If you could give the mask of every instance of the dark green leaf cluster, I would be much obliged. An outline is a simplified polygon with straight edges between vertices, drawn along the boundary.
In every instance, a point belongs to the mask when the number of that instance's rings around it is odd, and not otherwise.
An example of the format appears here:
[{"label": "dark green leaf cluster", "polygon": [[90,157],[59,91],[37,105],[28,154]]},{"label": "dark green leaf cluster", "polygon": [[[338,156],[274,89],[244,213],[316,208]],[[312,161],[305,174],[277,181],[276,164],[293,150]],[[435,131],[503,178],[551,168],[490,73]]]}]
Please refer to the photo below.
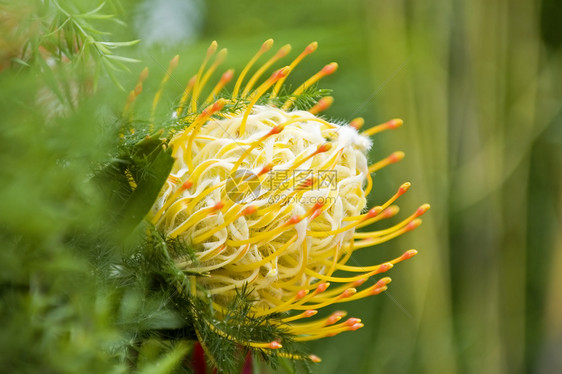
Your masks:
[{"label": "dark green leaf cluster", "polygon": [[35,105],[44,87],[33,76],[0,74],[0,87],[8,93],[0,102],[0,144],[0,249],[0,366],[4,372],[32,373],[117,373],[126,371],[126,365],[111,359],[108,353],[121,342],[121,333],[115,326],[106,291],[100,288],[90,259],[97,253],[105,254],[105,258],[111,258],[111,243],[100,241],[99,223],[105,217],[104,202],[91,178],[92,167],[106,159],[105,150],[113,146],[112,138],[103,136],[99,126],[90,119],[96,111],[96,104],[84,101],[81,112],[75,112],[64,118],[46,120],[45,108]]}]

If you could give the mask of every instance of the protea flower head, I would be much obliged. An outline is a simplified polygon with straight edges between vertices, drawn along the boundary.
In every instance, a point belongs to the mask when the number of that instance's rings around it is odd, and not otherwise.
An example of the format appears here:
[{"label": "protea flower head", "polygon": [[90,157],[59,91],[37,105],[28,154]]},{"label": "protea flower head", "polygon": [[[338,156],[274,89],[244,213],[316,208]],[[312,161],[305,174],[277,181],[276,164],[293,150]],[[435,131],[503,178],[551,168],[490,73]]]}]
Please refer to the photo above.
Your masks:
[{"label": "protea flower head", "polygon": [[[367,155],[372,143],[368,137],[384,130],[399,127],[403,121],[394,119],[360,133],[364,121],[360,117],[347,123],[335,123],[318,116],[334,99],[324,96],[306,110],[295,110],[295,106],[319,80],[337,69],[337,63],[330,63],[291,92],[285,92],[284,81],[300,62],[317,48],[317,43],[311,43],[289,65],[276,70],[266,79],[261,78],[275,62],[288,54],[291,48],[287,44],[249,76],[256,61],[272,47],[273,41],[268,39],[235,80],[231,93],[225,95],[224,88],[234,77],[234,70],[227,70],[213,88],[205,89],[214,71],[225,58],[226,49],[216,54],[217,44],[213,42],[197,74],[190,80],[172,116],[180,126],[169,134],[167,143],[175,160],[172,170],[149,215],[152,224],[169,239],[179,240],[193,249],[195,256],[179,255],[173,258],[177,269],[192,274],[191,297],[207,294],[219,316],[239,289],[246,287],[253,301],[250,313],[253,317],[272,316],[268,322],[284,328],[298,341],[307,341],[361,328],[363,324],[359,318],[343,319],[346,313],[339,311],[323,318],[303,323],[325,306],[364,298],[385,291],[391,279],[381,276],[399,262],[417,254],[413,249],[383,264],[356,266],[346,264],[355,251],[385,242],[417,227],[422,221],[418,218],[430,207],[426,203],[398,224],[384,230],[358,232],[361,228],[395,215],[399,210],[394,201],[409,189],[410,183],[401,184],[395,195],[375,206],[367,207],[367,198],[372,186],[372,173],[403,158],[403,152],[397,152],[369,166]],[[240,340],[220,331],[215,332],[244,346],[275,350],[282,347],[283,341],[256,342]],[[179,61],[175,56],[153,101],[153,110],[157,106],[163,87]],[[127,103],[126,112],[130,111],[147,75],[145,71]],[[369,285],[365,283],[372,278],[376,279]],[[215,54],[214,63],[208,64]]]}]

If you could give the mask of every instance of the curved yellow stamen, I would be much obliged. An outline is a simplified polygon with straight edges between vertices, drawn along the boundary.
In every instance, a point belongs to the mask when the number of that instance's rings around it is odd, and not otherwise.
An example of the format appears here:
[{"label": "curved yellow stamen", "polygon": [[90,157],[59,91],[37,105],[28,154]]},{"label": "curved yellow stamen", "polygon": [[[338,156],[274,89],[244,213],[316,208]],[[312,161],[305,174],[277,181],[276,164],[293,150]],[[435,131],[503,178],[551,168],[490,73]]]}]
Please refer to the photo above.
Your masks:
[{"label": "curved yellow stamen", "polygon": [[302,84],[291,94],[291,98],[286,101],[282,107],[283,110],[287,110],[291,108],[295,101],[298,96],[304,92],[304,91],[322,78],[333,73],[337,70],[338,64],[334,62],[327,65],[317,73],[307,80]]},{"label": "curved yellow stamen", "polygon": [[212,55],[217,51],[218,45],[216,41],[213,41],[208,48],[206,55],[198,71],[193,88],[193,92],[190,103],[189,112],[193,113],[197,111],[198,89],[203,72],[208,62]]},{"label": "curved yellow stamen", "polygon": [[279,79],[285,76],[290,72],[290,68],[287,66],[280,69],[273,73],[271,77],[269,78],[253,92],[251,96],[249,97],[250,101],[245,111],[240,125],[239,134],[240,135],[244,134],[247,120],[252,109],[262,95]]},{"label": "curved yellow stamen", "polygon": [[287,281],[283,282],[275,282],[276,287],[283,288],[289,285],[293,284],[302,278],[302,276],[306,270],[306,267],[308,263],[308,249],[307,242],[305,239],[302,244],[302,250],[300,254],[301,259],[301,263],[298,272]]},{"label": "curved yellow stamen", "polygon": [[[289,66],[291,69],[291,71],[308,55],[312,53],[317,49],[318,43],[316,42],[312,42],[303,50],[299,56],[293,60]],[[277,97],[277,93],[278,94],[286,78],[287,77],[282,77],[276,84],[270,95],[271,98]]]},{"label": "curved yellow stamen", "polygon": [[179,186],[176,190],[171,196],[171,197],[167,199],[165,203],[157,212],[151,220],[152,224],[156,224],[163,213],[168,209],[171,204],[175,202],[180,195],[181,194],[185,191],[189,189],[193,185],[192,181],[186,181],[186,182]]},{"label": "curved yellow stamen", "polygon": [[[281,322],[284,323],[294,322],[294,321],[306,318],[309,318],[317,314],[318,310],[314,310],[310,309],[312,310],[307,310],[301,313],[294,316],[281,319]],[[292,328],[292,327],[293,326],[289,327]]]},{"label": "curved yellow stamen", "polygon": [[220,50],[215,59],[213,63],[201,78],[201,80],[194,85],[193,96],[197,101],[203,89],[206,85],[211,76],[219,65],[225,60],[227,52],[227,48],[223,48],[225,49]]},{"label": "curved yellow stamen", "polygon": [[242,345],[256,348],[260,348],[277,349],[282,348],[282,346],[278,341],[274,341],[266,343],[253,342],[241,340],[221,330],[212,324],[208,320],[204,319],[203,320],[212,331],[221,336],[227,339],[235,342]]},{"label": "curved yellow stamen", "polygon": [[[219,99],[212,105],[206,108],[198,117],[190,127],[191,129],[189,139],[187,143],[186,152],[187,157],[186,162],[190,170],[194,169],[192,161],[192,148],[195,137],[199,130],[207,121],[214,113],[222,109],[226,103],[226,100],[222,99]],[[187,134],[189,129],[184,132]]]},{"label": "curved yellow stamen", "polygon": [[[288,300],[279,304],[272,308],[256,311],[254,314],[254,316],[258,317],[278,312],[288,311],[302,305],[315,297],[319,294],[323,292],[329,287],[329,283],[320,283],[311,294],[308,289],[303,289],[299,291],[292,297]],[[262,295],[270,301],[274,303],[279,303],[279,300],[266,294]],[[312,308],[304,308],[303,310],[307,310]]]},{"label": "curved yellow stamen", "polygon": [[123,110],[123,116],[125,116],[132,112],[133,106],[136,99],[142,91],[143,84],[144,80],[148,77],[149,72],[148,67],[145,67],[140,74],[136,85],[134,89],[130,92]]},{"label": "curved yellow stamen", "polygon": [[367,173],[366,175],[367,181],[367,185],[365,189],[365,196],[368,196],[370,193],[372,189],[373,185],[373,180],[371,175],[369,174],[371,173]]},{"label": "curved yellow stamen", "polygon": [[241,96],[246,97],[253,87],[257,81],[270,66],[277,61],[282,58],[286,56],[291,50],[291,46],[288,44],[280,48],[278,52],[259,68],[250,79],[246,85],[244,90]]},{"label": "curved yellow stamen", "polygon": [[[339,322],[343,318],[347,315],[347,311],[335,311],[328,316],[311,322],[300,323],[296,324],[292,324],[289,328],[290,331],[296,332],[304,330],[310,330],[322,328],[327,326],[331,326]],[[306,311],[301,314],[307,313]]]},{"label": "curved yellow stamen", "polygon": [[[221,224],[210,229],[204,233],[192,239],[192,244],[198,244],[203,242],[211,237],[216,233],[221,230],[225,228],[239,218],[244,215],[249,214],[247,207],[236,205],[232,211],[228,211],[224,216],[224,223]],[[231,202],[226,207],[227,210],[234,204]]]},{"label": "curved yellow stamen", "polygon": [[403,122],[403,120],[399,119],[393,119],[391,120],[386,122],[382,124],[369,128],[369,129],[362,132],[361,135],[368,136],[370,136],[378,133],[385,130],[398,128],[398,127],[402,126]]},{"label": "curved yellow stamen", "polygon": [[369,174],[377,171],[391,164],[398,162],[403,159],[405,155],[404,152],[398,151],[393,153],[387,157],[379,161],[374,164],[369,166],[368,170]]},{"label": "curved yellow stamen", "polygon": [[221,209],[224,203],[220,202],[214,206],[203,208],[194,214],[190,215],[189,219],[184,222],[167,235],[171,238],[175,238],[180,234],[188,229],[196,223],[197,223],[203,218],[211,213],[215,212]]},{"label": "curved yellow stamen", "polygon": [[319,309],[333,304],[345,302],[347,301],[347,299],[354,295],[358,291],[354,288],[348,288],[338,296],[330,298],[322,302],[314,304],[298,305],[293,305],[291,309],[298,310],[315,309]]},{"label": "curved yellow stamen", "polygon": [[211,92],[205,100],[203,104],[203,105],[207,105],[210,104],[214,99],[215,101],[217,96],[224,87],[227,84],[231,81],[234,75],[234,71],[233,69],[229,69],[222,75],[219,81],[212,90]]},{"label": "curved yellow stamen", "polygon": [[331,96],[328,96],[321,98],[313,107],[308,110],[310,113],[315,115],[328,109],[333,104],[334,100],[335,99]]},{"label": "curved yellow stamen", "polygon": [[241,264],[233,265],[227,268],[228,271],[243,272],[253,270],[262,266],[268,263],[277,258],[282,254],[296,241],[297,237],[295,234],[290,240],[281,247],[269,255],[263,258],[262,260],[254,262],[250,264]]},{"label": "curved yellow stamen", "polygon": [[400,262],[411,258],[417,254],[417,250],[409,250],[401,256],[389,261],[382,264],[370,266],[352,266],[341,264],[337,264],[336,266],[338,270],[350,272],[361,272],[378,271],[378,273],[383,272],[379,270],[388,271],[391,267]]},{"label": "curved yellow stamen", "polygon": [[180,117],[183,113],[183,111],[195,84],[197,79],[197,76],[193,76],[188,82],[188,83],[183,93],[177,108],[176,111],[176,117]]},{"label": "curved yellow stamen", "polygon": [[382,230],[366,232],[360,232],[354,233],[354,238],[367,238],[387,235],[405,226],[412,221],[418,217],[424,214],[430,208],[429,204],[424,204],[419,208],[411,215],[399,223],[389,228]]},{"label": "curved yellow stamen", "polygon": [[160,84],[159,88],[154,97],[151,109],[150,122],[153,123],[154,121],[154,115],[158,104],[165,86],[179,62],[179,55],[176,55],[170,62],[167,70]]},{"label": "curved yellow stamen", "polygon": [[269,39],[263,43],[261,47],[258,51],[250,60],[244,68],[240,74],[235,84],[232,94],[232,100],[234,101],[236,100],[242,83],[244,79],[248,72],[257,60],[266,52],[273,46],[273,39]]},{"label": "curved yellow stamen", "polygon": [[360,240],[354,242],[354,247],[357,249],[368,247],[380,244],[399,236],[418,227],[422,223],[421,219],[415,219],[407,224],[407,225],[396,231],[392,233],[385,236],[366,239]]},{"label": "curved yellow stamen", "polygon": [[[396,193],[381,206],[378,206],[381,212],[389,206],[405,193],[406,193],[411,186],[411,182],[406,182],[401,185]],[[355,220],[360,219],[366,215],[364,213],[363,215],[347,217],[342,220],[345,221],[351,221]],[[369,221],[365,221],[365,223],[364,224],[359,226],[360,227],[371,223],[366,223]]]}]

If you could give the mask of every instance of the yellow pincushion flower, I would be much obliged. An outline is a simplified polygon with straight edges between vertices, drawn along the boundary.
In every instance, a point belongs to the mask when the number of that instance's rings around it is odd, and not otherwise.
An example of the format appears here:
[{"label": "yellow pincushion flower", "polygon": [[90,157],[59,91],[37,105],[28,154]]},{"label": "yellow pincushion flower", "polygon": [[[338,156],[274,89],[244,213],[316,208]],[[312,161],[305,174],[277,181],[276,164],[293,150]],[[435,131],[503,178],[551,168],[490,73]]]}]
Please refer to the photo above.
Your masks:
[{"label": "yellow pincushion flower", "polygon": [[[297,342],[316,339],[363,327],[357,317],[341,321],[346,313],[337,312],[325,318],[305,323],[296,321],[314,316],[324,306],[363,298],[386,290],[390,278],[382,277],[369,287],[361,287],[371,277],[389,270],[393,265],[416,254],[414,249],[389,262],[371,266],[351,266],[346,264],[354,251],[387,241],[417,227],[421,222],[418,218],[430,207],[426,204],[400,223],[385,230],[362,232],[356,230],[398,213],[398,208],[392,203],[409,188],[409,183],[402,184],[394,196],[382,204],[368,209],[365,204],[372,185],[371,173],[402,158],[404,153],[397,152],[369,167],[367,156],[371,143],[369,136],[386,129],[396,128],[403,123],[399,120],[393,120],[359,133],[363,120],[359,118],[348,124],[332,123],[316,115],[331,104],[333,98],[325,97],[307,111],[291,110],[300,96],[320,79],[336,70],[338,64],[330,63],[281,101],[279,94],[285,79],[301,60],[316,49],[317,43],[310,44],[291,64],[276,71],[259,85],[261,76],[274,62],[288,54],[291,46],[284,46],[254,73],[243,86],[246,76],[260,56],[270,49],[273,43],[268,39],[239,75],[231,95],[215,99],[234,75],[232,70],[226,71],[204,101],[199,99],[211,75],[225,57],[225,50],[219,52],[214,63],[207,68],[207,63],[216,51],[216,42],[212,44],[199,72],[190,80],[173,116],[184,128],[172,133],[168,142],[175,160],[172,170],[153,207],[149,217],[156,228],[168,238],[179,240],[194,249],[195,256],[175,256],[174,261],[179,270],[198,275],[192,276],[191,293],[194,297],[202,296],[200,286],[211,296],[214,309],[221,313],[240,288],[247,287],[253,302],[251,314],[256,317],[285,313],[269,322],[285,327]],[[218,334],[247,346],[270,349],[282,348],[282,341],[262,342],[240,341],[213,327]],[[164,85],[178,61],[175,57],[153,102],[153,110],[157,105]],[[144,71],[136,90],[131,92],[126,110],[130,109],[147,75]]]}]

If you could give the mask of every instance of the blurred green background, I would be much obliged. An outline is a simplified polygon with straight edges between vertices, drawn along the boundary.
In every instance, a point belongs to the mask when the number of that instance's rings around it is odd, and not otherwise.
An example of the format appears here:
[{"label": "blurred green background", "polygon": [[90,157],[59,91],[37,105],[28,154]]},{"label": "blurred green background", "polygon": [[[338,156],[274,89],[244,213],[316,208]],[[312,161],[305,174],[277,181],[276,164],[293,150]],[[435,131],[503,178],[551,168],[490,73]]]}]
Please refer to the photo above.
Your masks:
[{"label": "blurred green background", "polygon": [[[294,56],[311,41],[318,41],[320,49],[297,68],[289,81],[298,83],[332,60],[340,63],[338,73],[321,81],[320,87],[334,89],[335,103],[325,114],[338,120],[364,116],[367,126],[398,117],[404,119],[405,127],[375,136],[371,160],[381,159],[397,149],[407,152],[404,161],[376,173],[370,205],[384,202],[402,182],[411,181],[413,188],[398,201],[402,209],[397,221],[426,201],[433,205],[420,228],[391,242],[357,253],[350,262],[370,265],[396,257],[413,247],[421,253],[414,259],[398,265],[388,274],[394,279],[387,293],[343,306],[365,323],[364,329],[311,343],[312,352],[323,358],[318,373],[562,373],[562,68],[562,2],[555,0],[447,1],[443,0],[253,1],[246,0],[168,1],[151,0],[136,2],[123,0],[121,18],[130,26],[114,28],[114,40],[145,39],[126,53],[151,63],[153,78],[165,73],[157,70],[178,52],[181,64],[171,83],[170,103],[196,69],[210,41],[215,40],[230,51],[226,65],[240,69],[266,38],[274,38],[276,47],[292,43]],[[132,75],[120,75],[129,88],[143,66],[134,65]]]}]

